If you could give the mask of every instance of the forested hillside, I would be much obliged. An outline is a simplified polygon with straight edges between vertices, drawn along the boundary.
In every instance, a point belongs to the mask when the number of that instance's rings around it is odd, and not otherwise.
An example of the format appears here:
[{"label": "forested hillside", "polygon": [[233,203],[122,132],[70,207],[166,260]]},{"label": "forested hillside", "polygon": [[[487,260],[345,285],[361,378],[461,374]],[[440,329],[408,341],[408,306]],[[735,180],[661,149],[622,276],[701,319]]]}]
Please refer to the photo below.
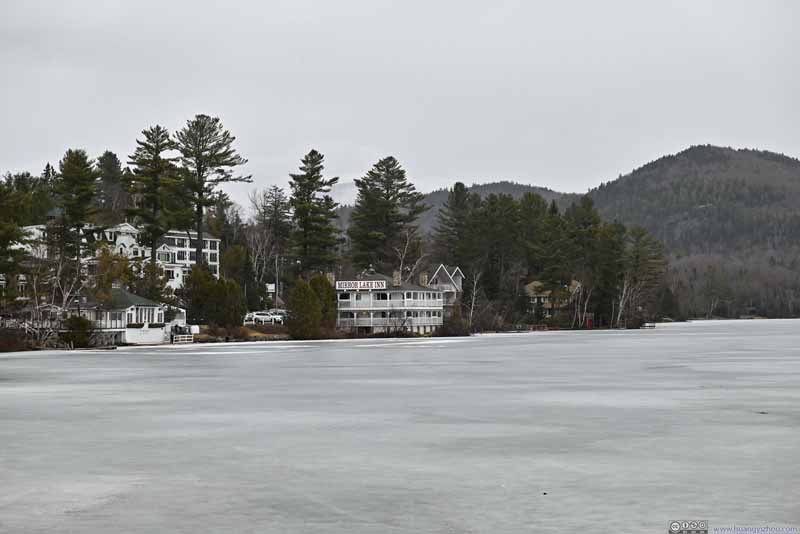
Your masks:
[{"label": "forested hillside", "polygon": [[800,160],[773,153],[753,150],[737,150],[712,146],[696,146],[679,153],[661,158],[590,192],[600,213],[607,219],[644,227],[663,242],[670,254],[671,283],[685,313],[696,316],[720,314],[730,316],[757,314],[776,316],[795,316],[800,310],[800,189]]}]

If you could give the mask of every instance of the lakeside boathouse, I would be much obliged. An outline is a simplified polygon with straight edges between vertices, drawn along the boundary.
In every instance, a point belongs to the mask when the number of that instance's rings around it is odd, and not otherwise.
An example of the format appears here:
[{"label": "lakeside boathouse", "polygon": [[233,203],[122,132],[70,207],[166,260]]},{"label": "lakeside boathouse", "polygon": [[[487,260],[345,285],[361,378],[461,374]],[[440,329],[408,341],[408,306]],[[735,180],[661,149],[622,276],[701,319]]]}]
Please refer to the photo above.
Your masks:
[{"label": "lakeside boathouse", "polygon": [[366,271],[352,280],[341,280],[336,282],[337,302],[337,328],[367,334],[388,333],[402,331],[424,334],[431,333],[443,325],[444,309],[444,294],[442,290],[427,285],[426,275],[421,276],[420,285],[402,281],[399,273],[395,273],[392,277],[370,271]]}]

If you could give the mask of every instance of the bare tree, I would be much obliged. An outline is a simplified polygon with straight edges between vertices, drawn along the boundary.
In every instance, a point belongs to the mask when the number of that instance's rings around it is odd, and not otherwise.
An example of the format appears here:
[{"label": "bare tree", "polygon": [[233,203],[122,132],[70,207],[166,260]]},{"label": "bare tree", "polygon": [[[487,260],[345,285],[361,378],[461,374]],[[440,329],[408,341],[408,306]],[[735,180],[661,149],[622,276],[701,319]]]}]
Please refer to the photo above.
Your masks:
[{"label": "bare tree", "polygon": [[393,247],[398,263],[398,269],[406,283],[411,280],[428,255],[421,252],[421,241],[418,236],[418,229],[412,226],[405,228],[401,234],[398,245]]}]

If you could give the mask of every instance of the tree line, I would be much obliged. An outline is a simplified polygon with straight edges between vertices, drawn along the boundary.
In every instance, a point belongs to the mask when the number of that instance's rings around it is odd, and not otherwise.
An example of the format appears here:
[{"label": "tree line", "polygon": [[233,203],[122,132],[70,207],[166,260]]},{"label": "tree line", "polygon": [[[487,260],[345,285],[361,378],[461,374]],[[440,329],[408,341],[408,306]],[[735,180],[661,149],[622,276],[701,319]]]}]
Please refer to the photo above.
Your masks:
[{"label": "tree line", "polygon": [[[239,325],[245,312],[274,305],[267,299],[266,284],[275,283],[278,295],[319,320],[300,336],[313,337],[335,324],[335,305],[331,305],[326,273],[345,278],[369,268],[389,274],[396,270],[406,282],[439,263],[459,265],[466,276],[462,301],[456,317],[469,329],[478,330],[545,321],[525,292],[525,284],[536,280],[561,303],[553,320],[575,328],[594,324],[619,325],[655,312],[663,290],[664,258],[660,245],[646,232],[601,220],[588,196],[561,212],[534,192],[518,200],[506,195],[478,196],[459,182],[454,185],[430,235],[421,232],[418,222],[428,208],[398,160],[390,156],[379,160],[355,183],[359,193],[348,221],[339,221],[339,207],[329,193],[339,178],[326,176],[323,153],[311,149],[301,160],[298,171],[289,175],[289,190],[276,186],[251,192],[248,214],[221,190],[225,183],[253,181],[236,170],[248,161],[235,150],[235,138],[216,117],[197,115],[173,133],[160,124],[143,129],[125,165],[109,150],[93,160],[83,149],[68,149],[55,167],[48,164],[39,176],[27,172],[5,175],[0,182],[0,270],[6,281],[1,303],[5,315],[20,307],[67,307],[78,294],[106,298],[112,285],[119,285],[150,299],[187,307],[190,322],[228,326]],[[195,265],[181,290],[171,293],[155,252],[169,230],[195,231]],[[149,250],[146,260],[119,256],[104,242],[95,238],[97,231],[127,220],[139,228],[139,244]],[[221,239],[219,280],[213,276],[204,260],[203,243],[206,234]],[[22,227],[46,223],[46,241],[34,244]],[[47,254],[26,255],[20,243],[46,249]],[[315,294],[321,310],[300,298]],[[18,291],[30,298],[20,301]]]}]

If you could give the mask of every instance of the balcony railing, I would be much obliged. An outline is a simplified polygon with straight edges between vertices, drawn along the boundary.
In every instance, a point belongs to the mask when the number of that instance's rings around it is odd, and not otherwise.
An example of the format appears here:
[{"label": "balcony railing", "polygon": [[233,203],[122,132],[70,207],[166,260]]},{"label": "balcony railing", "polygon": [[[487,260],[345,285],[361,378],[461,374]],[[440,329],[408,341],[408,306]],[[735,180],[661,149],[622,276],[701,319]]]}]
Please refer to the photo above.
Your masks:
[{"label": "balcony railing", "polygon": [[421,300],[338,300],[338,309],[366,310],[383,309],[422,308],[440,309],[443,305],[444,300]]},{"label": "balcony railing", "polygon": [[371,327],[375,326],[382,327],[390,327],[399,328],[417,326],[441,326],[443,322],[442,317],[421,317],[399,318],[379,318],[361,317],[359,318],[339,318],[337,323],[340,328],[367,327]]}]

